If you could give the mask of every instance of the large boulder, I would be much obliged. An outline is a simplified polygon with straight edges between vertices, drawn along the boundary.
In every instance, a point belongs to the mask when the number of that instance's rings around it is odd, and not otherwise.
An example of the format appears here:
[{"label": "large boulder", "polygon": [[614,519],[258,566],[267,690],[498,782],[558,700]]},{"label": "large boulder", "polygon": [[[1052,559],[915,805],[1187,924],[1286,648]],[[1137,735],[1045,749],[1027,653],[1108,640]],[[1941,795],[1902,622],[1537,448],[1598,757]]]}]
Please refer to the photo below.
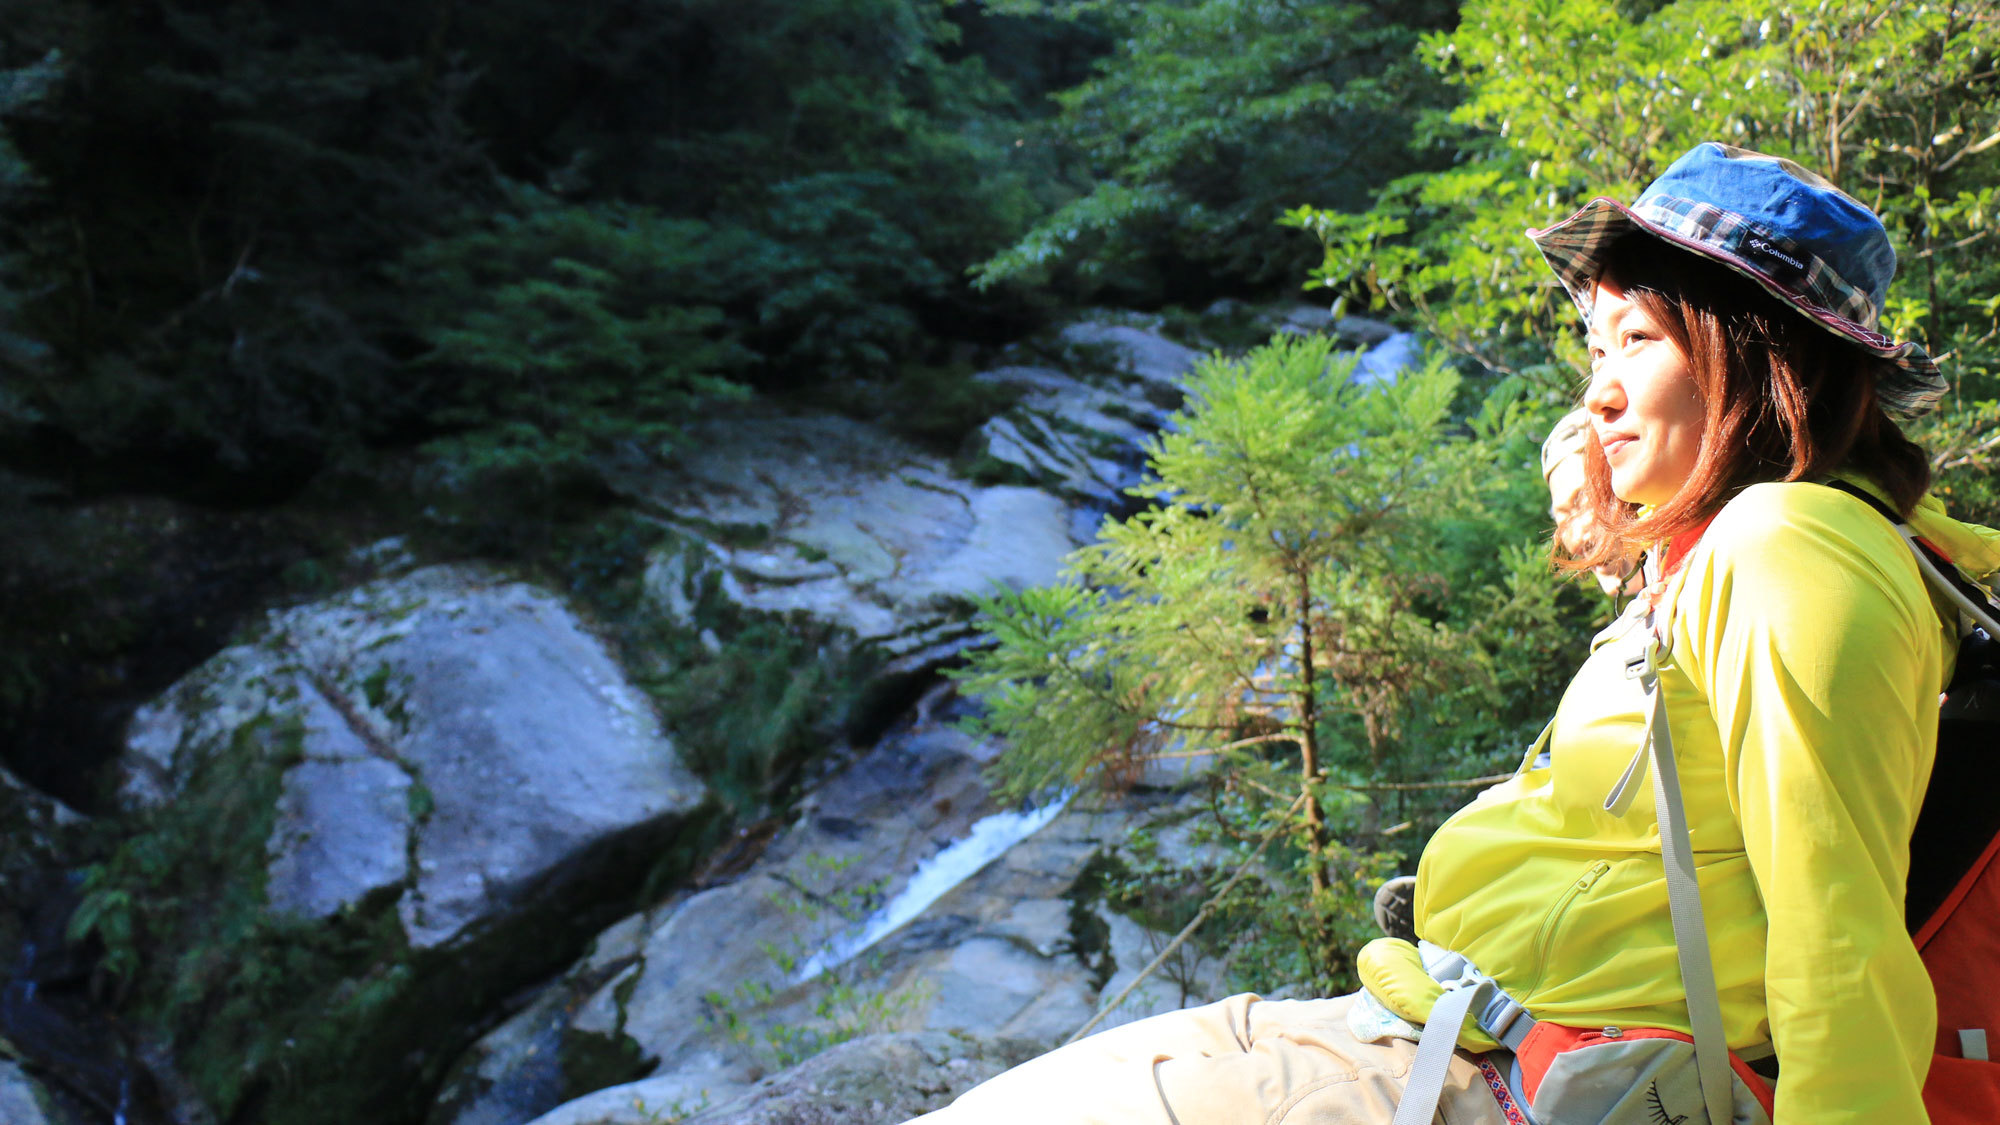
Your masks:
[{"label": "large boulder", "polygon": [[832,415],[778,413],[755,407],[695,424],[673,473],[622,480],[620,486],[699,546],[678,543],[654,556],[646,576],[651,609],[686,621],[709,582],[746,610],[803,615],[846,631],[891,659],[922,654],[933,660],[966,634],[970,599],[1000,586],[1017,587],[1052,582],[1075,545],[1066,503],[1046,490],[1012,485],[979,486],[955,475],[946,462],[872,425]]},{"label": "large boulder", "polygon": [[[1000,467],[1066,497],[1089,514],[1122,504],[1118,494],[1141,479],[1146,441],[1164,424],[1168,411],[1143,392],[1143,386],[1094,385],[1050,368],[1011,365],[980,373],[974,379],[1012,391],[1016,400],[1010,408],[983,424],[974,439],[989,471]],[[1094,535],[1094,526],[1075,528],[1078,538],[1086,541]]]},{"label": "large boulder", "polygon": [[600,1091],[536,1119],[531,1125],[656,1125],[675,1121],[687,1125],[893,1125],[944,1106],[965,1090],[1039,1053],[1040,1046],[1030,1042],[934,1031],[878,1034],[845,1042],[764,1080],[726,1103],[706,1108],[689,1104],[655,1081],[642,1081]]},{"label": "large boulder", "polygon": [[[605,647],[550,593],[473,567],[433,567],[270,615],[259,635],[220,653],[133,717],[120,795],[135,834],[98,878],[85,910],[108,943],[118,939],[105,921],[121,903],[146,902],[141,931],[168,948],[134,951],[148,966],[137,1002],[183,1029],[176,1045],[221,1111],[277,1122],[397,1115],[457,1052],[457,1042],[501,996],[571,960],[704,805],[704,786],[680,764],[646,697],[629,683]],[[340,1098],[285,1097],[289,1083],[341,1073]],[[230,996],[220,1018],[188,1019]]]},{"label": "large boulder", "polygon": [[534,896],[556,893],[564,868],[619,834],[667,829],[701,803],[703,787],[679,762],[643,694],[628,683],[604,646],[547,592],[469,568],[435,567],[272,616],[261,640],[225,651],[134,717],[123,796],[131,807],[181,800],[185,785],[249,723],[285,728],[293,741],[271,835],[261,843],[268,857],[266,891],[271,911],[300,918],[325,919],[378,893],[392,893],[410,945],[426,950],[497,922]]},{"label": "large boulder", "polygon": [[1106,367],[1113,373],[1135,380],[1159,406],[1174,407],[1180,403],[1182,378],[1202,354],[1152,329],[1131,324],[1086,320],[1065,327],[1058,336],[1061,344],[1084,353],[1086,362]]}]

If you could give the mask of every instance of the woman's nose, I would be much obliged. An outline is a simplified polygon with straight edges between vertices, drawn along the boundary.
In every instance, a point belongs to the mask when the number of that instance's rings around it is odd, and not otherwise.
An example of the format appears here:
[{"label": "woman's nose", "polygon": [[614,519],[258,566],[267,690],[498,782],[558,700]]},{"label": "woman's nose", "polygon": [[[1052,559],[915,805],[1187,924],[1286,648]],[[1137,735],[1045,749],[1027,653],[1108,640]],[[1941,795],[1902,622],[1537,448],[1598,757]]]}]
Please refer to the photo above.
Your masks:
[{"label": "woman's nose", "polygon": [[1600,364],[1592,373],[1582,400],[1582,406],[1592,415],[1606,417],[1622,409],[1624,405],[1622,386],[1612,373],[1611,364]]}]

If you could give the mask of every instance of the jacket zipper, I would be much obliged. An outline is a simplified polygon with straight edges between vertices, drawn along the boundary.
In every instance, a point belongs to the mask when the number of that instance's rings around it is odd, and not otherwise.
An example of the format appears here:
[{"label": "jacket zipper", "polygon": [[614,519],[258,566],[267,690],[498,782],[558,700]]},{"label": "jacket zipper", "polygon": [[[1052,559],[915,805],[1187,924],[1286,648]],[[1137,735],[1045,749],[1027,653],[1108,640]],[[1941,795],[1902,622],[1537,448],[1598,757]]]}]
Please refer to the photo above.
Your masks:
[{"label": "jacket zipper", "polygon": [[1524,1003],[1538,991],[1546,971],[1551,942],[1561,922],[1577,898],[1592,887],[1610,868],[1611,864],[1604,860],[1597,860],[1565,890],[1562,896],[1546,917],[1535,938],[1532,947],[1535,953],[1535,971],[1534,982],[1523,999]]}]

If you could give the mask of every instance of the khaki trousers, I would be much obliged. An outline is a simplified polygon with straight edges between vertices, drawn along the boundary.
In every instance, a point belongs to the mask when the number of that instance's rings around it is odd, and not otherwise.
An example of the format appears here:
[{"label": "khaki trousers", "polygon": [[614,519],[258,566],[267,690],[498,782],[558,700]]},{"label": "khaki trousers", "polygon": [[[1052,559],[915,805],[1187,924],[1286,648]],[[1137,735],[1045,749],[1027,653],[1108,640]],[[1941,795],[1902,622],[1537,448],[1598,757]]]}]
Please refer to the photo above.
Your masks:
[{"label": "khaki trousers", "polygon": [[[1032,1060],[971,1089],[950,1106],[916,1119],[910,1125],[1375,1125],[1391,1123],[1416,1047],[1409,1041],[1360,1042],[1349,1032],[1346,1016],[1352,997],[1275,1001],[1244,993],[1207,1006],[1167,1013],[1107,1030]],[[1454,1059],[1437,1119],[1447,1125],[1508,1125],[1472,1054],[1460,1050]]]}]

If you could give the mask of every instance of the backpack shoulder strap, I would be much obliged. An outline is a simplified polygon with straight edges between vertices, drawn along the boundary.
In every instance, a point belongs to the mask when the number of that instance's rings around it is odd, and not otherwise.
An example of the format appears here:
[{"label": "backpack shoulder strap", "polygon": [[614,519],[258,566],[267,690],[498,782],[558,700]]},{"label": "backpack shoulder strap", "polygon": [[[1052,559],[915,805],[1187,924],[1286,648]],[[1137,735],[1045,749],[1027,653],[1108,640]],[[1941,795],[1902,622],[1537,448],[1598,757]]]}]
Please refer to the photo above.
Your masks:
[{"label": "backpack shoulder strap", "polygon": [[1824,482],[1827,486],[1861,500],[1890,522],[1910,547],[1927,585],[1948,599],[1974,624],[1987,630],[1989,636],[2000,639],[2000,622],[1995,619],[1994,608],[1985,592],[1964,576],[1950,560],[1917,535],[1902,516],[1874,495],[1848,481],[1830,479]]},{"label": "backpack shoulder strap", "polygon": [[[1734,1090],[1716,980],[1709,949],[1707,930],[1670,729],[1658,679],[1660,646],[1649,632],[1641,654],[1627,663],[1627,677],[1637,680],[1645,696],[1648,725],[1640,753],[1650,759],[1670,915],[1687,1005],[1699,1083],[1710,1123],[1734,1122]],[[1617,787],[1628,792],[1637,779],[1629,768]],[[1605,804],[1629,807],[1630,799],[1615,791]]]}]

